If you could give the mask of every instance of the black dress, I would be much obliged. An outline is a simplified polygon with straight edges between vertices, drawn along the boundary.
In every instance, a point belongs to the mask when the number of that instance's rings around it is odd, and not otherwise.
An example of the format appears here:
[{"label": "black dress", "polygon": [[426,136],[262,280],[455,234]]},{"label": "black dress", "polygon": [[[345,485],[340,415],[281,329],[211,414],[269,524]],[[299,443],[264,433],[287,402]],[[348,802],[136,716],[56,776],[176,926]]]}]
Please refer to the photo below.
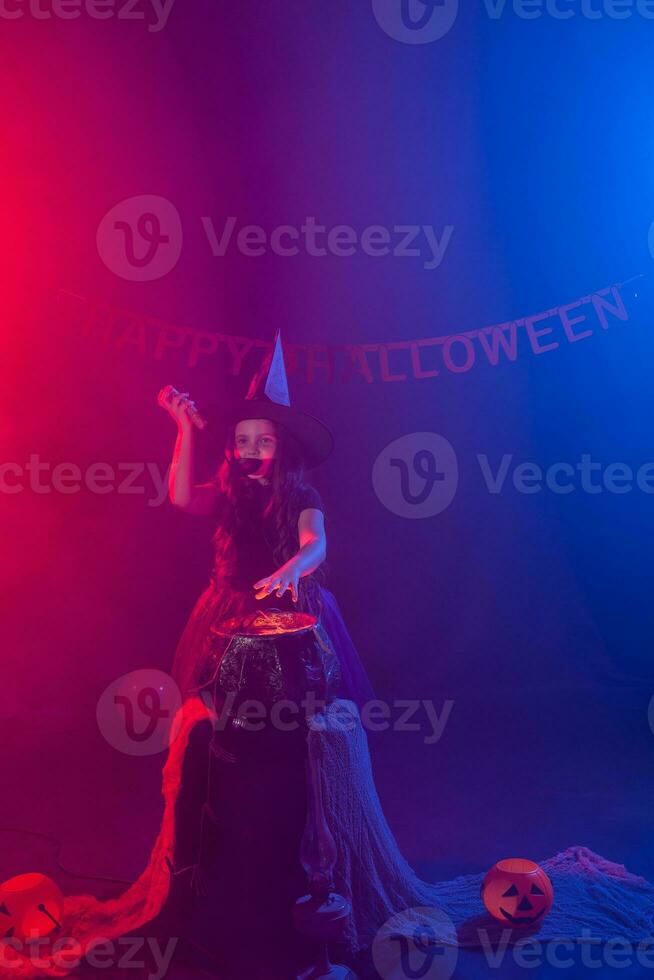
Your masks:
[{"label": "black dress", "polygon": [[[254,482],[250,519],[238,532],[234,560],[230,567],[218,569],[215,564],[207,587],[196,601],[176,649],[171,672],[184,700],[201,689],[207,661],[215,658],[220,641],[211,631],[211,626],[222,620],[267,608],[296,609],[315,615],[322,624],[339,659],[341,678],[339,696],[352,700],[359,706],[375,697],[369,678],[347,629],[335,596],[328,588],[315,582],[307,597],[295,604],[288,589],[281,597],[273,594],[257,601],[253,583],[277,570],[278,564],[273,555],[275,531],[269,518],[262,516],[272,491],[271,486]],[[324,506],[320,493],[308,483],[298,493],[295,504],[295,528],[302,509],[315,508],[324,513]]]}]

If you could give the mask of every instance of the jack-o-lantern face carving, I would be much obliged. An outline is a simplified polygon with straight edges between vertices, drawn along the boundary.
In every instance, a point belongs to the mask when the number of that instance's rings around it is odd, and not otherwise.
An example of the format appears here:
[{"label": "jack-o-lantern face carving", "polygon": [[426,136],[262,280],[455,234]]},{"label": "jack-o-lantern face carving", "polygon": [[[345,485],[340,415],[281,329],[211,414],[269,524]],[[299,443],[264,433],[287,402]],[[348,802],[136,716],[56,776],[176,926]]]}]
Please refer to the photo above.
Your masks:
[{"label": "jack-o-lantern face carving", "polygon": [[481,885],[481,897],[488,912],[499,921],[520,927],[530,926],[538,922],[550,910],[553,900],[553,890],[551,882],[544,870],[536,863],[527,859],[515,858],[498,861],[488,872]]},{"label": "jack-o-lantern face carving", "polygon": [[24,940],[41,936],[47,936],[59,929],[64,906],[64,896],[53,880],[40,873],[27,873],[13,878],[0,884],[0,938],[9,938],[13,937]]}]

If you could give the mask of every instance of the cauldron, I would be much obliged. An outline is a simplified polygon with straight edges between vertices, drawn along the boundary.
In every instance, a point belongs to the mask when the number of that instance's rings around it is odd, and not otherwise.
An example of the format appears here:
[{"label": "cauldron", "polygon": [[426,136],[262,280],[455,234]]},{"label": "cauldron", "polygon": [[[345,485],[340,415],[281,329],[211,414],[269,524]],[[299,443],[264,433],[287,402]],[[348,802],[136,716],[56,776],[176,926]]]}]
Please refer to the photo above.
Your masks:
[{"label": "cauldron", "polygon": [[294,727],[305,725],[314,712],[322,708],[334,698],[340,677],[339,661],[326,632],[316,617],[307,613],[265,609],[240,618],[221,621],[210,628],[216,643],[202,665],[198,680],[201,689],[209,692],[219,717],[217,732],[241,731],[260,732],[272,726],[284,731],[295,721]]}]

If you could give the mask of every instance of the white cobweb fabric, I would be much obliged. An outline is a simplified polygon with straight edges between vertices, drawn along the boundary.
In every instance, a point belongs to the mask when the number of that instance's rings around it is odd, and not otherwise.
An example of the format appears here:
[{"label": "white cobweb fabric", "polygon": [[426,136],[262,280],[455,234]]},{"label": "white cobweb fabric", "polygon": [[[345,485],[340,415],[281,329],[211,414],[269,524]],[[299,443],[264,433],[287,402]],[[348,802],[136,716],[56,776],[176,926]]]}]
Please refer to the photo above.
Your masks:
[{"label": "white cobweb fabric", "polygon": [[[355,951],[369,946],[382,926],[393,917],[393,930],[402,932],[400,912],[420,908],[420,922],[428,921],[432,937],[445,945],[479,947],[487,939],[511,933],[509,944],[525,937],[543,942],[563,937],[574,942],[621,939],[635,944],[654,936],[654,885],[583,846],[574,845],[555,855],[538,861],[553,883],[554,905],[547,915],[527,933],[524,928],[512,929],[492,919],[485,910],[479,892],[485,871],[434,883],[421,880],[404,859],[385,818],[374,782],[367,740],[355,703],[340,699],[328,707],[325,721],[310,729],[308,738],[321,763],[324,804],[328,824],[336,842],[338,853],[334,887],[351,901],[353,912],[345,943]],[[415,916],[404,914],[407,936],[415,929]]]}]

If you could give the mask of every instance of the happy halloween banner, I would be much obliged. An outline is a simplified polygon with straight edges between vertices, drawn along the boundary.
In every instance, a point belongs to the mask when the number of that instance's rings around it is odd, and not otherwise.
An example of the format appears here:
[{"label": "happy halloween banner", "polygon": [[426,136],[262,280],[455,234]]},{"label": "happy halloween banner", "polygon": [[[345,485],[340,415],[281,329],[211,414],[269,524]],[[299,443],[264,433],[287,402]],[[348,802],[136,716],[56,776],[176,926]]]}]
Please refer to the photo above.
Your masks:
[{"label": "happy halloween banner", "polygon": [[[506,361],[515,362],[519,356],[540,355],[591,337],[598,329],[607,330],[612,322],[630,320],[620,290],[622,284],[614,284],[566,304],[511,321],[453,334],[418,339],[362,344],[333,345],[284,343],[288,375],[299,373],[309,382],[346,383],[356,377],[368,383],[376,381],[388,382],[437,377],[444,372],[459,374],[470,372],[480,361],[495,366]],[[223,362],[229,373],[235,376],[249,368],[244,361],[255,350],[271,351],[272,342],[175,324],[143,314],[115,307],[60,289],[58,299],[61,315],[83,335],[112,350],[129,350],[141,357],[159,361],[172,357],[193,368],[215,358]]]}]

